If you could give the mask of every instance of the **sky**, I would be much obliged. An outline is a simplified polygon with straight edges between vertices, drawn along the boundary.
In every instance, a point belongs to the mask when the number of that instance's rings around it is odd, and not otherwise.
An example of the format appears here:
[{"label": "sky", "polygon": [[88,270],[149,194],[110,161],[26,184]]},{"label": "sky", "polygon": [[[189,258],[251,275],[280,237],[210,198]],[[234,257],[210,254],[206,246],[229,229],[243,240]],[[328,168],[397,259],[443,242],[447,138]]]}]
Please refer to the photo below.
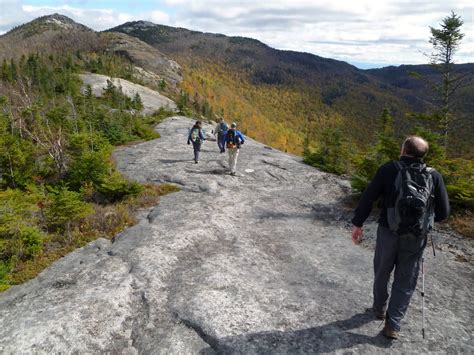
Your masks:
[{"label": "sky", "polygon": [[462,30],[466,35],[454,59],[458,63],[474,62],[474,1],[404,0],[393,1],[381,0],[268,0],[261,1],[237,0],[104,0],[76,0],[70,1],[36,0],[0,0],[0,34],[37,17],[54,13],[60,13],[95,30],[105,30],[128,21],[145,20],[155,23],[185,28],[200,31],[255,38],[274,48],[312,53],[324,57],[345,61],[364,69],[391,65],[427,63],[432,49],[430,42],[430,26],[438,28],[441,21],[453,11],[462,17],[464,23]]}]

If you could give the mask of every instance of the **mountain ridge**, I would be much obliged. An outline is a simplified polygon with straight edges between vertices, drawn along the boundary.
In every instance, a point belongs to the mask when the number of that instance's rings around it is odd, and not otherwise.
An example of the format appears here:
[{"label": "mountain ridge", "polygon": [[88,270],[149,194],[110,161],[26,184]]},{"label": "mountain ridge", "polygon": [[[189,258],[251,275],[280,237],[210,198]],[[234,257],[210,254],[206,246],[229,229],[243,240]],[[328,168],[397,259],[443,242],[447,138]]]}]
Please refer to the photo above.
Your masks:
[{"label": "mountain ridge", "polygon": [[[380,323],[365,309],[370,307],[371,271],[376,223],[372,218],[365,225],[366,237],[360,246],[352,243],[347,223],[351,212],[345,204],[351,187],[348,181],[303,164],[301,158],[281,152],[248,138],[240,151],[236,178],[227,173],[227,158],[219,152],[214,142],[204,142],[199,164],[193,164],[191,148],[186,145],[186,135],[194,120],[182,117],[170,117],[156,127],[162,138],[133,146],[119,148],[114,155],[120,171],[138,181],[156,183],[166,182],[178,185],[181,191],[162,198],[159,205],[142,212],[137,225],[122,232],[111,241],[100,239],[66,256],[44,271],[38,278],[0,294],[0,352],[34,352],[189,353],[213,354],[220,353],[248,354],[255,353],[303,354],[329,352],[379,353],[449,351],[470,352],[474,347],[469,328],[473,305],[470,301],[469,281],[472,277],[472,241],[437,228],[433,236],[438,249],[436,261],[427,250],[425,262],[427,275],[425,316],[429,323],[426,341],[421,337],[421,298],[415,295],[403,324],[402,339],[392,343],[380,334]],[[214,126],[204,124],[207,132]]]}]

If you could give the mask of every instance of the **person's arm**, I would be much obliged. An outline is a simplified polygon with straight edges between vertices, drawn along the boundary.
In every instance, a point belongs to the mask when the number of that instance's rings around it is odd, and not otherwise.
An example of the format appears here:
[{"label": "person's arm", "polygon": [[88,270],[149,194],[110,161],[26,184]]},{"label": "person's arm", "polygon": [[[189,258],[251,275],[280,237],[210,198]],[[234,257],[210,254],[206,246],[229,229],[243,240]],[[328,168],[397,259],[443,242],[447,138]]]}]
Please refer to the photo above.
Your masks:
[{"label": "person's arm", "polygon": [[383,192],[384,170],[384,165],[378,169],[370,183],[363,193],[356,209],[355,208],[354,216],[352,220],[353,225],[357,227],[361,228],[363,224],[370,214],[373,204],[380,196]]},{"label": "person's arm", "polygon": [[382,193],[383,191],[383,184],[384,178],[383,169],[384,165],[377,170],[377,171],[371,182],[365,190],[355,211],[354,216],[352,220],[353,225],[352,232],[352,240],[355,244],[359,244],[362,241],[363,233],[362,225],[370,214],[373,204]]},{"label": "person's arm", "polygon": [[434,182],[434,187],[435,191],[434,192],[435,196],[434,201],[435,222],[440,222],[448,218],[450,211],[450,207],[449,200],[447,192],[442,176],[436,170],[432,174]]},{"label": "person's arm", "polygon": [[199,132],[199,136],[202,141],[206,140],[205,139],[204,135],[203,134],[202,129],[200,129]]},{"label": "person's arm", "polygon": [[238,136],[240,140],[240,144],[243,144],[245,142],[244,137],[240,131],[238,131]]}]

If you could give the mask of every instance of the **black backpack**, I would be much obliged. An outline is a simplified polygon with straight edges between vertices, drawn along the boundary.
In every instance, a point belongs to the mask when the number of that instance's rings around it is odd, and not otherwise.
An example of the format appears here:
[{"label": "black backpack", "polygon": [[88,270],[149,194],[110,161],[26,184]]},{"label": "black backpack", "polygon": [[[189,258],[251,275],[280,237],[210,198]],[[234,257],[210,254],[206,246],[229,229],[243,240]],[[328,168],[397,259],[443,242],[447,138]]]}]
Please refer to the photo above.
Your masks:
[{"label": "black backpack", "polygon": [[390,230],[400,236],[404,236],[425,237],[433,227],[434,221],[434,185],[431,173],[433,169],[428,167],[422,163],[414,163],[407,165],[403,162],[399,161],[395,161],[398,172],[394,182],[393,197],[394,205],[387,208],[387,212],[388,222]]},{"label": "black backpack", "polygon": [[232,129],[231,129],[227,131],[226,138],[226,144],[227,148],[231,149],[236,147],[236,131]]}]

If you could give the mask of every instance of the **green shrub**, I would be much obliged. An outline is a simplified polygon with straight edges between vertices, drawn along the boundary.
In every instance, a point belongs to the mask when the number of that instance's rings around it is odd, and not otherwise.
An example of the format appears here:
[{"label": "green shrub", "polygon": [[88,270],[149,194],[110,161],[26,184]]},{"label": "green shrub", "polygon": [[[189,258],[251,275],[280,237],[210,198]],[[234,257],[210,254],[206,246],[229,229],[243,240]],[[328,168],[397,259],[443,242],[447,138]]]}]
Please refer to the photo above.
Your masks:
[{"label": "green shrub", "polygon": [[46,222],[48,229],[54,232],[65,232],[70,238],[72,230],[82,219],[93,211],[92,205],[83,201],[81,194],[77,192],[68,190],[66,186],[60,186],[55,188],[49,186],[48,201],[45,211]]},{"label": "green shrub", "polygon": [[153,130],[149,125],[142,120],[137,118],[134,122],[133,133],[133,135],[140,139],[147,140],[155,139],[160,137],[158,133]]},{"label": "green shrub", "polygon": [[351,159],[349,143],[347,142],[341,129],[335,128],[328,128],[321,132],[318,149],[314,152],[305,149],[304,162],[325,171],[339,175],[350,172]]},{"label": "green shrub", "polygon": [[30,259],[41,252],[43,247],[43,243],[47,240],[47,235],[41,230],[40,226],[42,219],[40,208],[44,196],[34,189],[23,191],[16,189],[8,189],[0,192],[0,274],[5,272],[15,265],[17,261]]},{"label": "green shrub", "polygon": [[111,169],[110,156],[112,148],[107,139],[97,134],[92,136],[88,134],[75,134],[70,138],[69,153],[71,156],[71,161],[66,181],[73,190],[79,191],[80,188],[89,183],[96,185],[100,184],[103,176],[108,174]]},{"label": "green shrub", "polygon": [[139,194],[143,188],[140,184],[136,182],[132,182],[127,180],[123,177],[118,172],[114,171],[110,176],[103,176],[101,184],[97,188],[98,192],[103,195],[103,202],[107,202],[111,203],[116,202],[122,200],[127,197],[131,196],[135,196]]},{"label": "green shrub", "polygon": [[1,112],[2,108],[0,103],[0,187],[19,187],[24,188],[31,180],[33,174],[33,170],[35,165],[34,146],[31,141],[21,138],[16,131],[12,133],[9,120],[6,115]]}]

